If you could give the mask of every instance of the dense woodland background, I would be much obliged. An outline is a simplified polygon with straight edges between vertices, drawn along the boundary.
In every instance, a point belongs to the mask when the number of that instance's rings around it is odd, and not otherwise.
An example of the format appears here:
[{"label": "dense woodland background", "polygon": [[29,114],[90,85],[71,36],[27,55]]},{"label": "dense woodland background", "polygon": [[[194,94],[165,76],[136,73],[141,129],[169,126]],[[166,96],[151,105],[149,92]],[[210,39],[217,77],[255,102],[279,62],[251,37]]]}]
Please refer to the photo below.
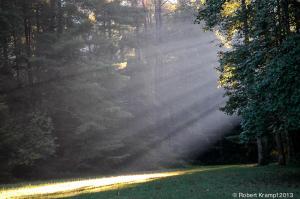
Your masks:
[{"label": "dense woodland background", "polygon": [[[300,3],[295,0],[272,0],[262,1],[240,0],[209,0],[200,2],[149,0],[110,1],[100,0],[0,0],[0,119],[0,174],[3,181],[17,177],[52,177],[94,173],[122,172],[134,169],[157,169],[163,167],[182,166],[186,162],[195,162],[204,164],[245,163],[256,161],[263,165],[276,160],[281,164],[297,163],[299,155],[300,100]],[[221,39],[225,47],[220,48],[219,59],[220,85],[225,88],[227,98],[222,98],[223,92],[210,93],[208,89],[214,79],[201,70],[194,71],[194,67],[201,64],[211,68],[218,67],[202,60],[215,60],[217,56],[207,55],[203,49],[201,38],[215,39],[212,33],[201,33],[201,25],[192,24],[198,14],[197,22],[205,22],[205,29],[214,31]],[[204,121],[217,118],[223,121],[223,116],[211,114],[224,100],[228,101],[223,109],[226,113],[238,115],[241,119],[241,127],[236,120],[225,120],[227,128],[213,129],[214,123],[207,121],[206,126],[196,124],[200,119]],[[192,143],[193,135],[204,129],[206,133],[199,135]],[[198,78],[207,81],[199,91]],[[188,143],[181,143],[182,137],[191,137]],[[211,43],[211,48],[217,51],[215,44]],[[224,138],[229,129],[231,134]],[[177,40],[171,46],[168,42]],[[179,132],[180,136],[172,140]]]},{"label": "dense woodland background", "polygon": [[[200,104],[199,95],[205,96],[204,101],[215,98],[222,101],[222,93],[205,92],[207,85],[201,86],[197,81],[202,78],[205,82],[209,79],[215,89],[217,85],[216,80],[211,80],[203,74],[197,64],[199,60],[190,58],[201,54],[201,27],[194,24],[196,9],[195,4],[183,2],[176,5],[169,2],[153,1],[101,1],[97,0],[71,1],[54,0],[48,1],[8,1],[1,1],[1,131],[0,151],[2,180],[11,177],[47,177],[70,176],[94,173],[124,172],[130,170],[141,170],[158,169],[162,166],[181,165],[182,159],[190,149],[189,145],[180,142],[188,137],[187,132],[196,134],[199,130],[198,120],[209,113],[213,108],[216,112],[218,107],[213,104],[203,108]],[[205,145],[216,139],[216,134],[201,136]],[[215,52],[209,60],[216,60]],[[213,34],[209,35],[210,40],[214,39]],[[197,88],[204,91],[196,92]],[[199,144],[194,141],[194,146]]]}]

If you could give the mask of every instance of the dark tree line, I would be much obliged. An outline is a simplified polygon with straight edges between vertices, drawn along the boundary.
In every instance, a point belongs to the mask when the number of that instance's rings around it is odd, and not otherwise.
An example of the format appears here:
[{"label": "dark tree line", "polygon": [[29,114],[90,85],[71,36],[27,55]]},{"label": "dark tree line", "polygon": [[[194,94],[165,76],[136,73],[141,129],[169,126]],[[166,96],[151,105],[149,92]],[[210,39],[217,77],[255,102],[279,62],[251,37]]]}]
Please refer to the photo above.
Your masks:
[{"label": "dark tree line", "polygon": [[297,160],[297,155],[295,151],[296,140],[299,140],[300,118],[300,11],[300,5],[299,1],[293,0],[268,0],[264,1],[240,0],[207,0],[200,9],[198,17],[198,21],[205,20],[205,28],[219,31],[224,37],[224,41],[231,44],[232,48],[220,53],[220,65],[218,69],[220,72],[220,85],[225,88],[228,99],[226,106],[222,109],[229,114],[236,114],[240,115],[242,119],[241,123],[243,131],[240,136],[242,141],[246,141],[256,140],[258,151],[258,163],[261,165],[266,164],[271,150],[274,149],[273,153],[278,157],[279,164],[283,165]]},{"label": "dark tree line", "polygon": [[119,151],[123,145],[116,139],[112,139],[108,142],[103,135],[120,127],[122,121],[131,118],[131,114],[123,108],[115,96],[119,89],[123,87],[128,77],[118,72],[112,64],[121,62],[136,45],[132,40],[132,30],[139,26],[143,23],[144,11],[141,7],[135,6],[134,2],[128,1],[126,7],[117,1],[69,0],[31,0],[27,1],[15,0],[0,0],[0,7],[0,124],[0,169],[2,175],[18,174],[27,175],[26,168],[39,165],[47,170],[48,165],[55,169],[73,166],[73,169],[86,168],[98,161],[103,163],[109,155],[102,155],[108,147]]}]

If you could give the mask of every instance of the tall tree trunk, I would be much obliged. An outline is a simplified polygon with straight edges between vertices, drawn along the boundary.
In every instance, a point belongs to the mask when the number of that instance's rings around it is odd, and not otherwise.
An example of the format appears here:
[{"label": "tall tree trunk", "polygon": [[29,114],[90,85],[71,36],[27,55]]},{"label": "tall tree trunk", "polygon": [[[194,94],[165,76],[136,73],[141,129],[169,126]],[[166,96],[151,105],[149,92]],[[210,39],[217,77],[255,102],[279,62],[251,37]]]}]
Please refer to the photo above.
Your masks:
[{"label": "tall tree trunk", "polygon": [[285,155],[283,142],[281,133],[279,132],[280,133],[276,133],[275,138],[277,147],[278,155],[278,164],[281,165],[285,165],[286,163],[286,157]]},{"label": "tall tree trunk", "polygon": [[148,24],[148,22],[147,17],[148,19],[148,14],[145,2],[145,0],[142,0],[143,9],[144,13],[144,30],[147,34]]},{"label": "tall tree trunk", "polygon": [[249,32],[248,17],[248,11],[246,3],[246,0],[241,0],[241,4],[243,15],[243,25],[244,33],[245,39],[244,37],[245,44],[249,43]]},{"label": "tall tree trunk", "polygon": [[162,18],[162,10],[161,5],[162,7],[162,1],[160,0],[155,0],[155,17],[156,33],[156,37],[157,41],[160,41],[161,39],[161,34]]},{"label": "tall tree trunk", "polygon": [[112,28],[111,24],[112,26],[111,19],[108,19],[107,27],[108,33],[109,40],[110,39],[112,39]]},{"label": "tall tree trunk", "polygon": [[294,150],[293,139],[291,139],[291,134],[288,132],[285,133],[286,141],[286,146],[287,154],[286,163],[288,164],[292,162],[294,155]]},{"label": "tall tree trunk", "polygon": [[56,0],[50,0],[50,11],[51,15],[50,18],[49,31],[51,32],[55,32],[56,24]]},{"label": "tall tree trunk", "polygon": [[257,144],[258,160],[258,165],[260,165],[261,166],[266,164],[266,160],[264,150],[263,141],[262,137],[257,137]]},{"label": "tall tree trunk", "polygon": [[289,9],[289,0],[282,0],[282,13],[284,29],[286,35],[289,35],[290,33],[290,24]]},{"label": "tall tree trunk", "polygon": [[63,33],[63,15],[62,4],[62,0],[58,0],[57,2],[58,16],[58,21],[57,28],[58,36]]},{"label": "tall tree trunk", "polygon": [[32,55],[31,50],[31,20],[29,15],[30,9],[30,8],[27,2],[24,2],[23,6],[24,20],[24,32],[26,48],[27,60],[27,67],[28,83],[32,85],[33,83],[33,79],[32,70],[30,62],[30,59]]}]

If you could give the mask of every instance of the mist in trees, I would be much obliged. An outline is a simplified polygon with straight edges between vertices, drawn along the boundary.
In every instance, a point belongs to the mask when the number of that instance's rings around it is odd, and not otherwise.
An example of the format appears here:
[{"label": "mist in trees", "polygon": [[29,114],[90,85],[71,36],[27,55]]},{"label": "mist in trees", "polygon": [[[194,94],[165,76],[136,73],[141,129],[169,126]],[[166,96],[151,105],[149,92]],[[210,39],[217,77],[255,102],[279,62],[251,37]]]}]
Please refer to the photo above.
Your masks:
[{"label": "mist in trees", "polygon": [[1,61],[0,70],[0,163],[2,180],[13,177],[50,177],[89,173],[106,173],[153,169],[182,165],[183,161],[189,157],[202,152],[235,124],[235,119],[226,116],[217,109],[224,102],[222,89],[217,89],[217,77],[214,69],[217,59],[217,47],[214,42],[216,38],[212,33],[204,33],[199,25],[193,24],[198,2],[190,3],[186,2],[133,0],[126,1],[72,0],[36,0],[22,1],[0,0],[0,30],[1,46],[0,57]]}]

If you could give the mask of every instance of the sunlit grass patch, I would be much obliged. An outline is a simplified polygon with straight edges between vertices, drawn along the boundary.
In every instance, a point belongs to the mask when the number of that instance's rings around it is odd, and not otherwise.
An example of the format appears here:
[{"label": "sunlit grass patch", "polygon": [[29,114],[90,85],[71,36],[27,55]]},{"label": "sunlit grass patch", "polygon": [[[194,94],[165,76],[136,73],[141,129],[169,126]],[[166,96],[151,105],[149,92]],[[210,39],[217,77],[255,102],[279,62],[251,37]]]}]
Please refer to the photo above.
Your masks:
[{"label": "sunlit grass patch", "polygon": [[178,170],[162,172],[118,176],[87,179],[68,180],[64,181],[58,180],[56,183],[55,181],[36,184],[24,184],[23,186],[17,185],[14,187],[6,187],[4,186],[0,192],[0,198],[22,198],[26,197],[35,198],[54,198],[72,196],[84,193],[100,192],[118,189],[123,189],[128,187],[133,184],[138,184],[156,180],[169,177],[190,174],[198,172],[208,171],[233,167],[237,166],[216,166],[214,167],[199,167],[182,170]]}]

